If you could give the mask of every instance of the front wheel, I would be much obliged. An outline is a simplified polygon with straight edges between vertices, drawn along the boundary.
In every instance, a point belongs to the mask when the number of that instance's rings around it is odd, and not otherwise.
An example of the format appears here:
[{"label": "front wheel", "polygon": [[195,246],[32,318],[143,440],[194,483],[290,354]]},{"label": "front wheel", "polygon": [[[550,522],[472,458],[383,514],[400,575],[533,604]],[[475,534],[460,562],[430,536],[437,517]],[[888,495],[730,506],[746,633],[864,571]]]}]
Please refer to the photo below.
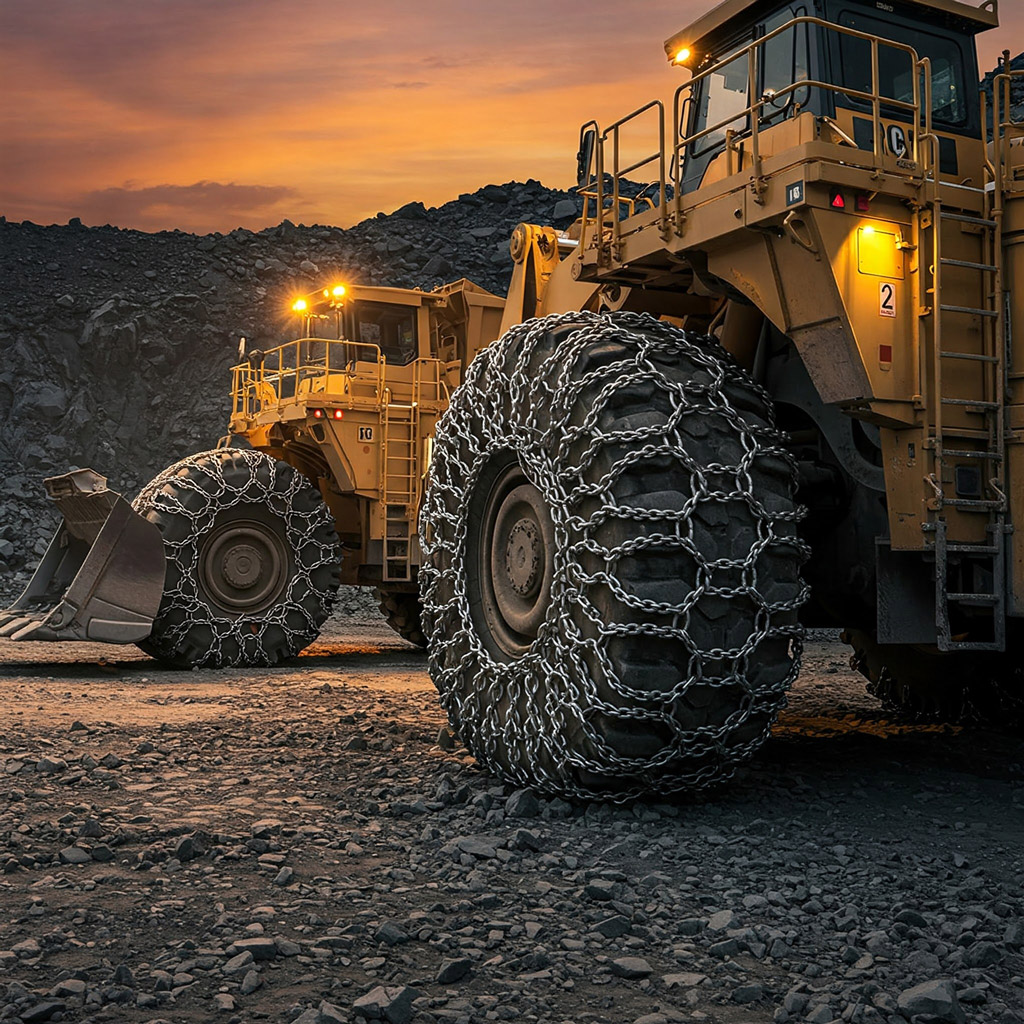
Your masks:
[{"label": "front wheel", "polygon": [[645,315],[577,313],[534,320],[513,329],[478,355],[437,429],[420,533],[426,557],[419,578],[431,674],[454,729],[479,761],[517,783],[568,795],[620,798],[694,788],[724,779],[765,740],[799,666],[798,608],[805,595],[798,573],[806,548],[797,538],[793,464],[778,442],[767,397],[711,339],[695,337]]},{"label": "front wheel", "polygon": [[167,565],[164,595],[150,636],[138,646],[154,657],[178,667],[213,667],[269,665],[295,655],[315,639],[332,608],[338,586],[339,547],[332,517],[316,488],[292,466],[256,450],[222,449],[191,455],[163,471],[135,498],[134,509],[161,529]]}]

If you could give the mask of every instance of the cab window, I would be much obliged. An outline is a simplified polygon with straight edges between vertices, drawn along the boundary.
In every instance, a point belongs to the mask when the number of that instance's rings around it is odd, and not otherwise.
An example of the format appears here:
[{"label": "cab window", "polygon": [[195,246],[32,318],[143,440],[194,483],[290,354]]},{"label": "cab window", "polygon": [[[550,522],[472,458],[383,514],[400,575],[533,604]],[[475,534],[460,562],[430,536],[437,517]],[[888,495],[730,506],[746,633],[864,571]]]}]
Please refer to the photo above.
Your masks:
[{"label": "cab window", "polygon": [[[351,340],[362,344],[378,346],[389,365],[406,365],[416,359],[418,353],[416,324],[417,308],[363,300],[355,303],[352,318]],[[365,358],[374,358],[368,349]]]},{"label": "cab window", "polygon": [[727,122],[696,141],[693,145],[692,154],[697,155],[721,146],[725,142],[727,130],[742,131],[748,127],[748,117],[744,114],[728,122],[730,115],[743,113],[749,107],[748,88],[748,56],[744,54],[724,65],[704,80],[700,93],[693,129],[694,135],[711,126]]},{"label": "cab window", "polygon": [[[764,42],[758,53],[761,82],[761,96],[775,93],[810,77],[809,68],[808,24],[795,25]],[[809,96],[809,89],[805,87],[786,94],[773,103],[770,99],[762,110],[762,123],[771,123],[791,115],[796,107],[806,107]],[[783,9],[768,19],[763,26],[763,35],[767,36],[796,18],[806,16],[806,8],[797,5]]]},{"label": "cab window", "polygon": [[[879,92],[882,97],[913,103],[915,70],[911,57],[907,52],[885,44],[884,40],[888,39],[913,47],[919,56],[930,58],[932,74],[932,117],[946,124],[960,126],[967,123],[968,113],[963,76],[963,60],[956,40],[936,36],[917,27],[913,28],[857,11],[842,11],[838,20],[840,25],[879,37]],[[867,93],[872,92],[871,43],[867,40],[839,33],[839,44],[843,86]],[[854,106],[869,106],[868,102],[850,96],[849,103]],[[891,113],[897,116],[905,112],[893,107]]]}]

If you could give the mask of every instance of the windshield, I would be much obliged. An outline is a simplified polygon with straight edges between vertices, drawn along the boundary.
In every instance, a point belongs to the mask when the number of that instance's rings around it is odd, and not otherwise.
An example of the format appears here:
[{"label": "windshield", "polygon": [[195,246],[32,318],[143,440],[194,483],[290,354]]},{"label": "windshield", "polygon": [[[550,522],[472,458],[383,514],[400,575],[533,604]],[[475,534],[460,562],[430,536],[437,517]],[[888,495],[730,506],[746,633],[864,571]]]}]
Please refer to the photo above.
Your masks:
[{"label": "windshield", "polygon": [[354,302],[352,340],[367,345],[377,346],[390,365],[407,365],[417,357],[416,308],[407,306],[373,301],[362,300]]},{"label": "windshield", "polygon": [[[930,58],[932,79],[932,114],[934,119],[949,125],[963,126],[968,120],[967,95],[963,78],[964,59],[957,40],[932,34],[917,27],[912,28],[862,12],[844,11],[838,19],[840,25],[879,37],[879,92],[882,97],[913,103],[914,69],[910,54],[885,44],[887,39],[913,47],[919,56]],[[864,92],[872,92],[871,42],[840,33],[840,51],[842,82],[844,86]],[[859,105],[862,101],[850,98],[852,104]]]}]

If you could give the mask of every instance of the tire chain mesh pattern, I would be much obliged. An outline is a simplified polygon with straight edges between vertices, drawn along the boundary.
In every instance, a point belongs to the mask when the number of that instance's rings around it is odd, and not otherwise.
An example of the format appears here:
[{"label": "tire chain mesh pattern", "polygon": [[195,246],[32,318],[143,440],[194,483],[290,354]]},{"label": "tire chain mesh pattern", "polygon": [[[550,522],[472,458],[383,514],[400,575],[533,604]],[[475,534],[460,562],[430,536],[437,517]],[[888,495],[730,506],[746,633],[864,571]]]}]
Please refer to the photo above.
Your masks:
[{"label": "tire chain mesh pattern", "polygon": [[[160,660],[200,667],[267,665],[296,654],[318,637],[323,623],[329,617],[337,594],[340,553],[332,515],[315,487],[296,469],[260,451],[247,449],[221,449],[189,455],[161,472],[137,495],[132,508],[162,528],[169,580],[150,637],[139,646]],[[199,587],[201,541],[221,512],[242,505],[262,507],[281,519],[294,562],[283,593],[272,607],[233,618],[210,606]],[[189,525],[181,537],[173,536],[183,520]],[[205,651],[197,648],[196,639],[201,638]]]},{"label": "tire chain mesh pattern", "polygon": [[[626,801],[644,794],[670,794],[722,781],[764,742],[799,668],[802,632],[795,613],[807,596],[798,571],[809,550],[795,535],[803,511],[790,501],[796,469],[774,426],[769,397],[710,338],[693,336],[644,314],[571,313],[529,321],[515,328],[477,355],[438,426],[420,529],[425,561],[419,576],[430,671],[452,726],[480,763],[519,784],[572,797]],[[527,654],[513,661],[492,658],[474,627],[466,587],[468,504],[489,455],[512,448],[526,474],[547,500],[555,528],[554,574],[547,616]],[[687,552],[699,566],[693,585],[671,602],[648,600],[627,592],[613,570],[625,556]],[[691,670],[674,678],[668,669],[663,690],[635,689],[607,653],[607,641],[629,636],[684,645]],[[707,503],[741,502],[757,532],[755,540],[734,559],[707,560],[693,544],[693,513]],[[631,467],[668,458],[683,471],[692,488],[681,510],[622,505],[613,493],[616,480]],[[758,610],[742,643],[704,649],[688,627],[695,604],[703,597],[753,601]],[[598,425],[603,410],[623,388],[639,384],[670,396],[672,415],[660,425],[604,432]],[[739,440],[742,453],[736,464],[696,464],[679,433],[686,417],[707,417],[727,426]],[[655,753],[624,757],[593,728],[595,713],[668,738]],[[743,692],[723,720],[695,725],[679,712],[690,691],[711,686]],[[753,492],[752,474],[765,458],[782,465],[784,497],[770,508]],[[782,558],[791,579],[784,600],[769,601],[759,591],[768,552]],[[623,513],[631,524],[649,524],[631,540],[609,549],[595,538],[602,524]],[[608,343],[623,347],[624,356],[596,369],[573,374],[585,353]],[[604,622],[591,594],[602,585],[610,589],[626,614]],[[765,640],[784,652],[774,678],[755,680]],[[582,391],[597,396],[579,425],[570,422]],[[714,572],[733,568],[742,580],[735,588],[715,586]],[[612,466],[593,481],[596,457],[612,451]],[[606,568],[586,571],[588,558]]]}]

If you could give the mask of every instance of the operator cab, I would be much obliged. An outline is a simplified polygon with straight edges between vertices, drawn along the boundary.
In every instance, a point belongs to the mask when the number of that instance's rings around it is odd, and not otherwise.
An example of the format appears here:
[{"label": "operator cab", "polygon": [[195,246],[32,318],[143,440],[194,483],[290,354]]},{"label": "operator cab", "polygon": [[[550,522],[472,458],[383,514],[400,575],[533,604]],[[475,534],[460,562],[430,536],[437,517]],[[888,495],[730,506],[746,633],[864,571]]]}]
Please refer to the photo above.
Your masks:
[{"label": "operator cab", "polygon": [[[353,343],[354,359],[362,361],[376,361],[378,349],[389,367],[407,366],[419,357],[419,316],[422,305],[352,297],[342,286],[342,293],[329,289],[297,301],[293,309],[302,315],[306,336],[311,339],[338,340]],[[388,289],[374,289],[384,293]]]},{"label": "operator cab", "polygon": [[[768,131],[808,113],[832,126],[844,143],[866,151],[874,151],[872,40],[850,33],[862,33],[877,40],[879,112],[885,126],[884,150],[894,158],[908,157],[913,147],[914,117],[912,106],[925,82],[906,46],[931,62],[931,125],[939,140],[939,172],[950,177],[958,174],[958,139],[981,139],[981,129],[977,98],[978,71],[974,35],[998,24],[995,2],[978,7],[952,0],[839,0],[728,0],[664,43],[670,59],[692,71],[696,79],[681,112],[680,134],[686,139],[680,183],[686,193],[724,176],[735,168],[725,157],[730,149],[743,160],[743,140],[751,137],[751,113],[761,104],[757,114],[762,156],[794,144],[796,130]],[[754,88],[750,81],[751,64],[756,64]],[[849,31],[841,33],[824,21]]]}]

